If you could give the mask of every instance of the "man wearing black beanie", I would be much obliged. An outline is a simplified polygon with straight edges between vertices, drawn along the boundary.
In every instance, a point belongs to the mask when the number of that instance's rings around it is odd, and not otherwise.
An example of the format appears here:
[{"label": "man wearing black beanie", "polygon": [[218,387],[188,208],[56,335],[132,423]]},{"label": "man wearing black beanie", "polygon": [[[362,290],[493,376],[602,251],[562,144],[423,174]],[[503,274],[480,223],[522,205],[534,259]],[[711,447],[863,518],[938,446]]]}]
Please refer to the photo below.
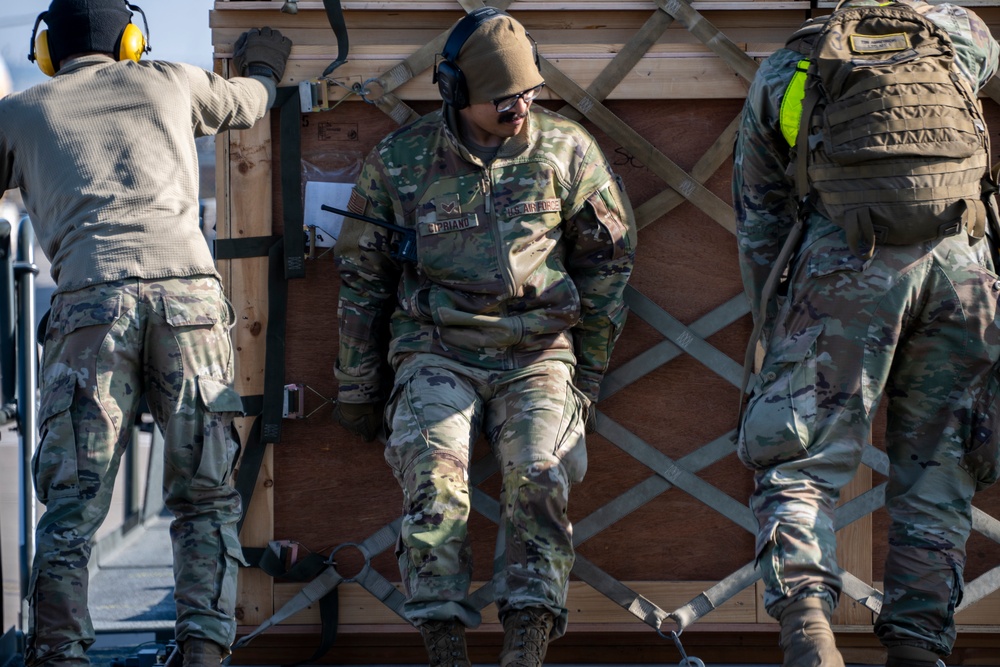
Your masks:
[{"label": "man wearing black beanie", "polygon": [[40,442],[33,461],[34,488],[46,510],[36,526],[36,549],[30,587],[27,665],[88,665],[87,649],[96,639],[88,610],[88,567],[92,540],[108,512],[117,471],[143,397],[164,437],[164,502],[174,517],[171,527],[177,616],[176,633],[186,667],[216,667],[234,640],[237,572],[242,556],[235,527],[242,507],[229,479],[238,447],[231,435],[231,419],[243,409],[233,386],[233,362],[229,332],[234,319],[198,221],[198,168],[194,137],[253,126],[272,104],[292,43],[269,27],[246,32],[236,42],[233,61],[236,76],[229,80],[188,64],[140,60],[146,43],[125,0],[54,0],[36,24],[46,23],[31,55],[52,79],[0,100],[0,192],[18,187],[56,284],[46,329],[41,369]]},{"label": "man wearing black beanie", "polygon": [[58,72],[58,64],[63,60],[75,54],[90,53],[104,53],[115,54],[119,51],[117,45],[127,26],[131,23],[132,13],[123,1],[115,0],[53,0],[47,13],[45,20],[49,30],[49,47],[53,62]]}]

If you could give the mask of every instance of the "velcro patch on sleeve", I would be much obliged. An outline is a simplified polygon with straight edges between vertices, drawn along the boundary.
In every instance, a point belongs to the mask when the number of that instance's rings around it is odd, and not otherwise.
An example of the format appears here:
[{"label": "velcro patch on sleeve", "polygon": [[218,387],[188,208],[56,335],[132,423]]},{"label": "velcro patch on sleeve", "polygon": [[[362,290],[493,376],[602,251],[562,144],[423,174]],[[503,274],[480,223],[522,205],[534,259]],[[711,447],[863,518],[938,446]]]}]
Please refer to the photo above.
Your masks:
[{"label": "velcro patch on sleeve", "polygon": [[505,209],[505,213],[508,218],[512,218],[528,214],[548,212],[557,212],[562,210],[562,203],[560,199],[550,199],[541,201],[529,202],[520,202],[510,206]]},{"label": "velcro patch on sleeve", "polygon": [[366,213],[369,203],[367,198],[356,189],[352,189],[350,197],[347,206],[347,210],[358,215],[363,215]]}]

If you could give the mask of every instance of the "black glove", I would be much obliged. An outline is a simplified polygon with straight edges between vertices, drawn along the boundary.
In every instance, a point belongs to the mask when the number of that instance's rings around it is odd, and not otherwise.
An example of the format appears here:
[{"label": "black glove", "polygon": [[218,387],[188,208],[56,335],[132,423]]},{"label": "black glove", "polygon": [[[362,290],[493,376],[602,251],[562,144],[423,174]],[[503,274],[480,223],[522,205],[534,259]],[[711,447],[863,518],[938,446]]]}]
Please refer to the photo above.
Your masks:
[{"label": "black glove", "polygon": [[283,36],[279,31],[266,27],[259,29],[255,28],[245,32],[238,37],[234,45],[233,63],[239,76],[263,75],[272,77],[277,83],[283,76],[292,45],[291,40]]},{"label": "black glove", "polygon": [[350,432],[363,438],[365,442],[372,442],[376,437],[383,423],[384,403],[364,403],[360,404],[342,403],[338,401],[334,407],[334,419]]}]

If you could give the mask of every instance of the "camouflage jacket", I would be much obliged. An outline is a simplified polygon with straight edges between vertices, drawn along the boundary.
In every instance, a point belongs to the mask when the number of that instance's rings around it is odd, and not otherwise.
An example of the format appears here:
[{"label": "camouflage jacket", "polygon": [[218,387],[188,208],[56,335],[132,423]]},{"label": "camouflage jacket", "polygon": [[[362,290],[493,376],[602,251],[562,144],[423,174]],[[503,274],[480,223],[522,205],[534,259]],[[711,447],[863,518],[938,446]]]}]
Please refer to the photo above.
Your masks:
[{"label": "camouflage jacket", "polygon": [[388,252],[393,233],[369,223],[346,219],[334,251],[342,281],[338,311],[340,346],[335,374],[340,384],[340,400],[349,403],[371,402],[384,396],[386,348],[393,367],[408,353],[429,352],[483,369],[512,370],[543,359],[561,359],[576,365],[576,386],[594,401],[627,312],[622,296],[633,265],[636,233],[631,205],[595,140],[579,125],[534,104],[522,133],[505,141],[488,166],[468,151],[452,132],[443,108],[387,136],[368,156],[351,196],[350,210],[416,231],[417,262],[399,262]]},{"label": "camouflage jacket", "polygon": [[[735,146],[732,184],[737,226],[737,238],[743,280],[755,318],[759,310],[762,290],[772,265],[796,218],[796,195],[794,150],[782,135],[780,127],[780,108],[783,96],[802,54],[783,47],[762,63],[749,89]],[[933,5],[917,0],[904,1],[948,32],[955,47],[958,67],[978,91],[996,72],[999,47],[984,22],[970,10],[952,4]],[[806,227],[820,227],[834,224],[817,214],[813,214]],[[880,4],[874,0],[856,0],[850,5]]]}]

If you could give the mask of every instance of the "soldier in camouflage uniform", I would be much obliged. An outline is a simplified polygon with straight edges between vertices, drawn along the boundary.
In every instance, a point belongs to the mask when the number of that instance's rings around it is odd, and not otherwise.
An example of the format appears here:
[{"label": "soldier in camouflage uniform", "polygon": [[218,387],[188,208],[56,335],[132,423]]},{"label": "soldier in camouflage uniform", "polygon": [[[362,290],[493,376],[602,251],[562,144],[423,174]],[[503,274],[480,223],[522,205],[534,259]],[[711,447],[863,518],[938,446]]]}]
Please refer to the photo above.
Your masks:
[{"label": "soldier in camouflage uniform", "polygon": [[230,478],[238,446],[232,436],[232,418],[243,410],[233,386],[233,362],[229,332],[234,320],[198,220],[198,166],[194,137],[253,126],[272,102],[292,44],[275,31],[251,30],[238,40],[234,61],[239,72],[252,75],[228,80],[190,65],[121,57],[118,43],[133,14],[124,0],[54,0],[44,15],[48,53],[35,53],[56,70],[53,79],[0,100],[0,191],[18,186],[56,283],[46,330],[41,370],[40,443],[33,460],[34,490],[47,509],[39,521],[29,598],[27,665],[88,665],[86,650],[96,639],[88,610],[88,566],[93,538],[109,510],[115,478],[143,396],[164,437],[164,501],[174,516],[170,531],[173,546],[177,636],[187,667],[217,666],[234,639],[237,571],[242,555],[235,526],[242,508]]},{"label": "soldier in camouflage uniform", "polygon": [[[424,636],[432,665],[469,665],[463,630],[480,625],[480,611],[470,603],[471,557],[467,528],[472,505],[468,477],[472,446],[482,432],[487,437],[502,472],[500,534],[503,550],[493,582],[506,637],[500,664],[506,667],[541,665],[549,639],[563,635],[567,623],[566,594],[574,553],[567,504],[571,485],[582,480],[586,469],[585,428],[627,310],[621,298],[633,264],[636,233],[630,204],[595,140],[577,124],[531,104],[543,84],[524,28],[510,17],[488,7],[464,19],[455,32],[478,20],[454,64],[468,75],[468,105],[455,101],[443,85],[444,107],[389,135],[369,154],[350,199],[351,211],[415,230],[416,261],[401,260],[390,251],[399,236],[373,224],[347,219],[335,250],[342,281],[338,314],[341,345],[335,373],[340,385],[336,416],[347,428],[371,441],[384,420],[388,438],[385,456],[403,490],[403,521],[397,552],[408,599],[403,610]],[[388,396],[383,387],[394,371],[394,382]]]},{"label": "soldier in camouflage uniform", "polygon": [[[855,475],[881,398],[888,400],[886,447],[891,466],[885,502],[891,519],[883,604],[874,632],[888,649],[888,666],[931,666],[951,652],[955,639],[954,611],[962,595],[965,545],[971,529],[971,502],[978,480],[963,467],[963,455],[973,442],[972,416],[976,402],[988,399],[985,391],[1000,350],[996,314],[1000,286],[988,244],[964,233],[914,245],[879,245],[867,261],[851,253],[843,229],[822,214],[822,206],[807,217],[803,237],[788,267],[787,281],[764,317],[765,357],[741,424],[738,455],[756,474],[751,504],[760,524],[756,550],[766,588],[765,606],[780,623],[786,666],[843,665],[828,621],[843,588],[836,560],[834,512],[841,488]],[[803,54],[785,47],[763,62],[748,94],[735,151],[733,187],[742,275],[754,314],[760,311],[765,281],[796,217],[795,150],[782,135],[779,119],[783,96]],[[979,17],[960,6],[906,2],[951,34],[961,73],[979,90],[997,69],[998,46]]]}]

